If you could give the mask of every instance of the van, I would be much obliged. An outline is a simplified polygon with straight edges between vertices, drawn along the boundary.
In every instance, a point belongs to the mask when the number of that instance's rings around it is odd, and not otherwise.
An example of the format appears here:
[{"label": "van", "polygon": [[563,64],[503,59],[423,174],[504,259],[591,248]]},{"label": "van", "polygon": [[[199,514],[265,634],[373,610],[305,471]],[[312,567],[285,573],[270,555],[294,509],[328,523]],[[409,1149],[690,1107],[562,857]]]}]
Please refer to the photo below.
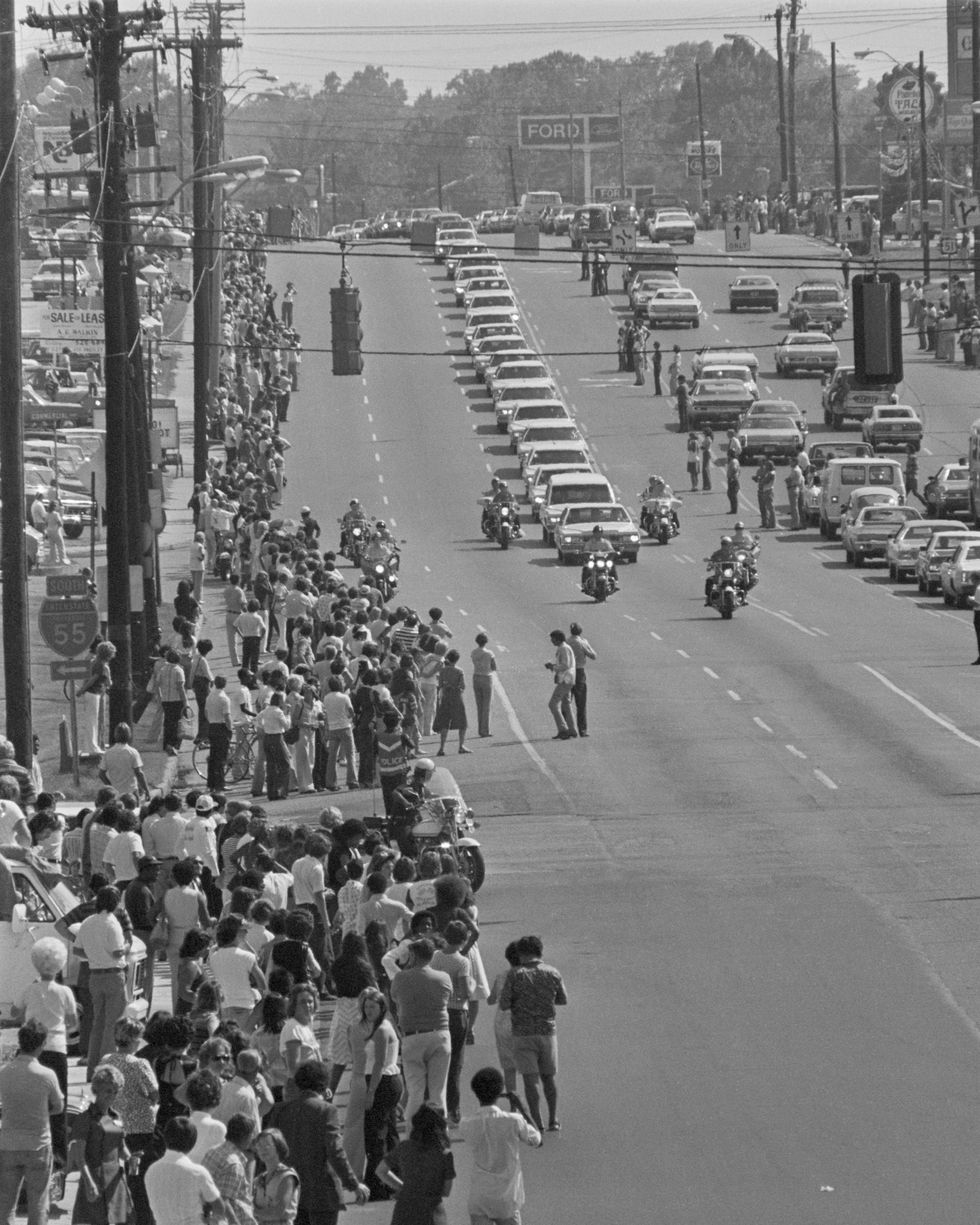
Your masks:
[{"label": "van", "polygon": [[611,211],[608,205],[593,204],[578,208],[573,216],[569,226],[570,245],[573,250],[579,250],[585,245],[611,245],[612,237],[611,233],[612,219]]},{"label": "van", "polygon": [[[34,942],[43,937],[54,937],[67,943],[70,957],[63,975],[65,983],[73,988],[77,985],[80,961],[72,952],[62,920],[82,902],[63,875],[39,870],[32,855],[22,848],[7,846],[0,860],[0,963],[4,970],[0,978],[0,1025],[10,1025],[12,1008],[24,989],[38,976],[29,957]],[[126,960],[127,1016],[140,1020],[146,1019],[147,1007],[144,992],[147,952],[143,942],[135,936]],[[73,938],[76,927],[67,930]]]},{"label": "van", "polygon": [[819,528],[821,535],[828,539],[834,539],[841,524],[842,510],[854,489],[861,486],[870,486],[894,489],[898,495],[900,503],[904,503],[906,493],[903,464],[897,460],[877,456],[868,458],[846,458],[829,460],[821,475],[821,488],[819,518]]},{"label": "van", "polygon": [[565,506],[580,504],[614,505],[618,501],[607,478],[598,473],[571,473],[552,477],[539,512],[544,542],[554,544],[554,532]]},{"label": "van", "polygon": [[525,223],[537,223],[546,209],[559,209],[562,205],[562,197],[558,191],[526,191],[521,197],[517,221]]}]

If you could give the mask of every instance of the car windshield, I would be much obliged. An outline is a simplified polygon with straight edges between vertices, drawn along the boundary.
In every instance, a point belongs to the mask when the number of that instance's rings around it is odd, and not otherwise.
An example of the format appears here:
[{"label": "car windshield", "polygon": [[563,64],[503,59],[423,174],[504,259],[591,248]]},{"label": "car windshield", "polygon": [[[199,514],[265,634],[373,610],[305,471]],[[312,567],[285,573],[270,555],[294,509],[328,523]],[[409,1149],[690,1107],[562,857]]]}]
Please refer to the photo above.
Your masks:
[{"label": "car windshield", "polygon": [[684,300],[689,301],[693,299],[693,291],[680,289],[676,290],[662,289],[656,293],[656,298],[660,300]]},{"label": "car windshield", "polygon": [[776,416],[769,416],[751,417],[746,424],[747,428],[754,429],[788,429],[792,427],[792,422],[785,416]]},{"label": "car windshield", "polygon": [[907,540],[925,539],[932,535],[933,529],[932,525],[927,522],[908,524],[902,536],[903,540]]},{"label": "car windshield", "polygon": [[750,374],[747,368],[706,366],[702,370],[702,379],[733,380],[744,382],[750,380]]},{"label": "car windshield", "polygon": [[563,404],[553,402],[527,405],[516,410],[515,421],[535,419],[567,418],[568,414]]},{"label": "car windshield", "polygon": [[902,508],[890,507],[872,507],[865,509],[860,519],[863,524],[900,522],[907,517],[906,511],[915,508]]},{"label": "car windshield", "polygon": [[774,283],[770,278],[758,277],[745,277],[741,278],[737,278],[734,284],[739,287],[763,287],[770,288],[774,287]]},{"label": "car windshield", "polygon": [[841,469],[841,485],[892,485],[896,478],[896,466],[892,464],[866,464],[856,465],[842,464]]},{"label": "car windshield", "polygon": [[938,479],[946,481],[965,481],[969,479],[969,469],[964,467],[952,467],[941,470]]},{"label": "car windshield", "polygon": [[746,390],[743,382],[730,379],[709,379],[702,381],[698,381],[695,386],[695,392],[699,394],[718,395],[738,395],[744,399],[746,395]]},{"label": "car windshield", "polygon": [[968,561],[980,560],[980,545],[963,546],[958,555],[958,560],[960,563]]},{"label": "car windshield", "polygon": [[588,523],[624,523],[629,522],[629,516],[623,507],[619,506],[601,507],[584,506],[580,507],[570,507],[565,513],[565,525]]},{"label": "car windshield", "polygon": [[878,415],[878,419],[907,419],[915,416],[911,409],[892,408],[880,409]]},{"label": "car windshield", "polygon": [[586,454],[579,447],[570,449],[558,449],[536,453],[531,458],[529,467],[540,467],[558,464],[579,464],[588,462]]},{"label": "car windshield", "polygon": [[959,543],[956,538],[958,534],[945,534],[934,537],[930,544],[930,551],[937,550],[948,550],[953,551],[957,548]]},{"label": "car windshield", "polygon": [[814,289],[801,291],[800,297],[803,302],[812,304],[825,303],[833,303],[839,301],[840,295],[838,291],[832,288],[825,289]]},{"label": "car windshield", "polygon": [[551,505],[565,505],[571,503],[612,502],[608,488],[587,483],[559,486],[552,489],[551,500]]},{"label": "car windshield", "polygon": [[796,346],[806,346],[827,345],[833,343],[826,335],[818,333],[805,333],[786,338],[786,344]]},{"label": "car windshield", "polygon": [[498,368],[497,377],[503,379],[544,378],[548,377],[546,368],[539,364],[533,363],[529,364],[510,366],[504,363]]},{"label": "car windshield", "polygon": [[573,425],[565,426],[547,427],[543,426],[530,428],[525,432],[524,439],[526,443],[549,440],[556,441],[570,440],[577,437],[578,433],[577,427]]},{"label": "car windshield", "polygon": [[553,398],[554,390],[550,387],[545,386],[539,387],[517,386],[519,387],[509,387],[502,390],[500,398],[506,401],[516,400],[520,401],[547,400]]}]

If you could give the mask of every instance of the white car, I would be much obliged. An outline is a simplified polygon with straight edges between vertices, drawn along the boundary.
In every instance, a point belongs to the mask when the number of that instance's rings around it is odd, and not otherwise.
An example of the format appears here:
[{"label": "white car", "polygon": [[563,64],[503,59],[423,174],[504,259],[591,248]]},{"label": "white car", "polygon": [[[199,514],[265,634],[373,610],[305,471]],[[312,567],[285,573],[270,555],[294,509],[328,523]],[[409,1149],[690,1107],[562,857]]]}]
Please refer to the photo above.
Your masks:
[{"label": "white car", "polygon": [[507,432],[509,422],[519,408],[537,403],[552,402],[557,399],[558,393],[551,380],[537,380],[532,383],[524,382],[503,386],[494,400],[494,408],[498,432]]},{"label": "white car", "polygon": [[910,520],[921,520],[921,513],[915,508],[907,506],[865,505],[852,520],[847,516],[841,531],[841,542],[844,548],[846,561],[857,567],[863,566],[865,560],[885,557],[887,543],[891,537],[895,536],[902,526]]},{"label": "white car", "polygon": [[479,327],[488,324],[518,324],[520,320],[520,313],[516,307],[493,307],[471,312],[466,315],[463,332],[464,343],[469,350]]},{"label": "white car", "polygon": [[524,337],[503,336],[486,338],[473,348],[473,365],[478,379],[487,382],[491,372],[504,363],[527,360],[531,361],[538,360],[537,352],[529,348]]},{"label": "white car", "polygon": [[617,558],[625,562],[636,563],[640,545],[640,532],[626,508],[620,504],[577,504],[565,507],[553,531],[559,562],[563,564],[583,563],[587,554],[586,542],[595,526],[602,526],[604,537],[616,548]]},{"label": "white car", "polygon": [[534,386],[547,384],[553,387],[554,383],[546,366],[538,358],[519,358],[513,361],[506,360],[487,368],[486,385],[495,401],[500,390],[515,383],[528,384]]},{"label": "white car", "polygon": [[940,564],[940,582],[944,603],[961,608],[969,607],[980,580],[980,542],[974,540],[961,543],[953,556]]},{"label": "white car", "polygon": [[32,297],[36,302],[57,295],[71,296],[76,290],[87,288],[92,278],[83,262],[77,260],[56,258],[44,260],[31,279],[31,289]]},{"label": "white car", "polygon": [[646,317],[651,326],[661,326],[675,324],[687,324],[694,328],[700,328],[702,305],[694,291],[680,287],[662,287],[654,292],[645,305]]},{"label": "white car", "polygon": [[704,381],[717,380],[733,380],[740,381],[744,384],[746,391],[757,400],[760,394],[757,383],[749,367],[743,365],[712,362],[703,366],[699,378]]},{"label": "white car", "polygon": [[540,445],[570,443],[586,443],[578,427],[571,419],[558,419],[553,421],[541,422],[525,428],[516,446],[519,465],[523,469],[530,454]]},{"label": "white car", "polygon": [[695,240],[696,226],[692,217],[684,209],[662,209],[657,211],[647,227],[650,240],[656,242],[683,241],[692,245]]},{"label": "white car", "polygon": [[803,373],[833,373],[840,360],[840,352],[832,337],[825,333],[814,331],[788,333],[782,338],[775,349],[775,365],[777,375],[786,377]]},{"label": "white car", "polygon": [[506,427],[506,431],[510,437],[511,447],[515,451],[525,432],[530,426],[539,426],[543,424],[554,424],[558,422],[572,423],[572,418],[567,407],[561,400],[553,398],[549,400],[526,403],[515,408]]},{"label": "white car", "polygon": [[511,292],[511,287],[509,282],[503,274],[468,276],[456,280],[454,288],[454,294],[457,306],[468,307],[469,301],[474,294],[493,291]]},{"label": "white car", "polygon": [[885,556],[890,578],[898,582],[903,582],[906,577],[914,576],[918,555],[927,544],[934,531],[941,531],[944,527],[956,532],[962,525],[954,520],[913,520],[904,525],[897,534],[888,541]]},{"label": "white car", "polygon": [[538,521],[545,498],[548,483],[552,476],[575,473],[588,473],[596,471],[590,459],[586,458],[577,462],[563,463],[558,462],[542,464],[525,476],[525,484],[533,521]]}]

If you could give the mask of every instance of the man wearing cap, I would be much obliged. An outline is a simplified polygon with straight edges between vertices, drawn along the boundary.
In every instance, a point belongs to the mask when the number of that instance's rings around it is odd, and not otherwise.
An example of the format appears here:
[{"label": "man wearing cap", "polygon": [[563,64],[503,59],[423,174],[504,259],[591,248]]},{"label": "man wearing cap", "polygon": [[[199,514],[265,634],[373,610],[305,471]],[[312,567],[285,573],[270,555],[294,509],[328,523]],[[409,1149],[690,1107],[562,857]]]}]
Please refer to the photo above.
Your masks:
[{"label": "man wearing cap", "polygon": [[147,1003],[147,1016],[152,1013],[154,970],[156,949],[151,946],[151,937],[160,909],[154,890],[160,871],[160,860],[150,856],[145,856],[138,861],[137,875],[126,888],[123,899],[124,907],[132,922],[134,934],[140,938],[147,947],[147,956],[145,968],[144,992]]},{"label": "man wearing cap", "polygon": [[212,813],[216,806],[211,796],[204,794],[199,796],[196,802],[194,815],[188,821],[183,834],[182,845],[183,858],[199,859],[203,865],[201,886],[207,899],[210,913],[216,918],[221,912],[221,894],[216,882],[219,874],[217,854],[216,828]]}]

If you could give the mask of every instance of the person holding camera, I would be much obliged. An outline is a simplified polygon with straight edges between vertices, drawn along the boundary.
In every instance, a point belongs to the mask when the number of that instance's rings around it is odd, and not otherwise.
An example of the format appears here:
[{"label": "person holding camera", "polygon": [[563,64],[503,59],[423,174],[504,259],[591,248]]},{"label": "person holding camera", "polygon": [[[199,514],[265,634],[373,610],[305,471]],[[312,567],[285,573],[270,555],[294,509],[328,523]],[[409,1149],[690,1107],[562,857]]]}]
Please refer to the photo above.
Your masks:
[{"label": "person holding camera", "polygon": [[[468,1203],[471,1225],[487,1225],[518,1221],[525,1198],[519,1147],[522,1142],[534,1148],[542,1145],[542,1134],[532,1123],[515,1093],[504,1094],[504,1078],[495,1067],[485,1067],[476,1072],[471,1081],[471,1087],[479,1103],[477,1115],[462,1120],[461,1133],[473,1153],[473,1167]],[[502,1110],[496,1103],[504,1095],[510,1104],[510,1111]]]},{"label": "person holding camera", "polygon": [[556,724],[557,733],[554,739],[564,740],[577,737],[576,724],[572,710],[571,697],[573,691],[575,675],[575,657],[563,631],[554,629],[550,634],[550,639],[556,650],[555,661],[544,664],[546,668],[553,672],[555,683],[553,692],[548,705]]}]

